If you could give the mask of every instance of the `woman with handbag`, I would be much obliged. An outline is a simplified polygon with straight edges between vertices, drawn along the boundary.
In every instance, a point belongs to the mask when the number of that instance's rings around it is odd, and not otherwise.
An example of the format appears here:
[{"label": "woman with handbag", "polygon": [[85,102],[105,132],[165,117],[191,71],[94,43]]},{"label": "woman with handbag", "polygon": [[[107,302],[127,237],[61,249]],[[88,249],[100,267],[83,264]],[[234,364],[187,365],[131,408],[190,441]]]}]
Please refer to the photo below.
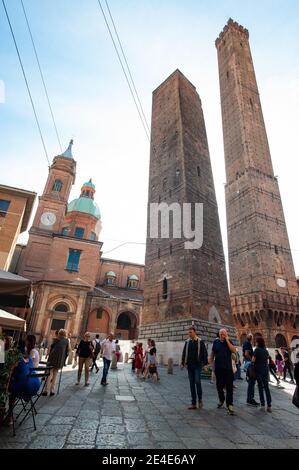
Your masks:
[{"label": "woman with handbag", "polygon": [[268,379],[269,369],[269,354],[266,348],[264,339],[261,337],[256,337],[256,347],[253,354],[252,361],[252,368],[254,369],[258,386],[259,393],[261,405],[261,410],[265,410],[265,399],[264,392],[265,392],[267,404],[267,412],[272,412],[272,400],[270,392]]},{"label": "woman with handbag", "polygon": [[78,374],[77,379],[76,385],[79,385],[80,383],[83,367],[84,365],[85,371],[85,386],[89,386],[89,382],[90,366],[94,348],[93,344],[91,340],[91,336],[89,332],[85,332],[83,340],[80,341],[77,349],[76,354],[79,358]]}]

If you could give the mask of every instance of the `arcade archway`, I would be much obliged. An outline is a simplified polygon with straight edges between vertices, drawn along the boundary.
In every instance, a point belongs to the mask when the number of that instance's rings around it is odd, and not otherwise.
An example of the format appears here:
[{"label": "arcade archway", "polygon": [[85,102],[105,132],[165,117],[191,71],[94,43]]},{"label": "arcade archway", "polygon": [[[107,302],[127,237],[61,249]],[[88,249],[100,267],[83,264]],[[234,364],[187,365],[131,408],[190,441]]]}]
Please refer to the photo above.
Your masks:
[{"label": "arcade archway", "polygon": [[115,333],[116,337],[120,339],[127,340],[133,340],[137,339],[137,318],[135,314],[131,312],[127,311],[119,314],[117,321]]},{"label": "arcade archway", "polygon": [[287,342],[285,337],[281,334],[277,334],[275,338],[275,344],[277,348],[282,347],[287,347]]}]

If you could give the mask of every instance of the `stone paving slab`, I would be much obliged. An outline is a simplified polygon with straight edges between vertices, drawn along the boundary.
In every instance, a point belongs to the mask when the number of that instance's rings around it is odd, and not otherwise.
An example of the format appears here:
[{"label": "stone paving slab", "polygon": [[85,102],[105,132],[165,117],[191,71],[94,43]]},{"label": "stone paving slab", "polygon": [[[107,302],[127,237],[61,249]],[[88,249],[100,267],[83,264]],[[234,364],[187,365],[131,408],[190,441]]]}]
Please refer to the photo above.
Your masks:
[{"label": "stone paving slab", "polygon": [[[76,372],[68,366],[64,371],[59,395],[54,397],[42,397],[37,404],[38,413],[36,417],[37,431],[33,430],[31,416],[17,431],[17,437],[12,437],[12,428],[0,428],[0,449],[42,448],[55,449],[131,449],[229,449],[233,448],[255,449],[260,448],[299,449],[299,412],[291,403],[294,386],[288,383],[284,384],[284,389],[280,389],[271,383],[271,390],[273,401],[273,410],[271,414],[249,407],[245,404],[246,398],[246,381],[238,381],[234,399],[236,416],[229,416],[225,409],[217,410],[217,395],[215,386],[203,380],[203,391],[204,409],[193,411],[188,410],[190,399],[189,385],[186,371],[174,368],[174,375],[168,375],[166,368],[160,367],[161,380],[157,383],[138,379],[131,371],[130,366],[120,364],[118,370],[109,372],[109,385],[105,387],[100,385],[101,374],[91,374],[91,387],[75,386]],[[122,400],[117,397],[130,397]]]}]

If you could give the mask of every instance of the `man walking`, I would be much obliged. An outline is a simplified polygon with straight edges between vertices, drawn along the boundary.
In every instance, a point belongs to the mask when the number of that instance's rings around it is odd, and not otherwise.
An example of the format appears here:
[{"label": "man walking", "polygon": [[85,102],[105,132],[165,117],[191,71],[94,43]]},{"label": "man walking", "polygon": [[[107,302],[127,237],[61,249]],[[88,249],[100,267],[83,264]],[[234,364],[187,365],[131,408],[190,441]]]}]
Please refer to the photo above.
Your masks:
[{"label": "man walking", "polygon": [[101,384],[105,386],[108,384],[107,381],[107,377],[110,366],[112,360],[112,356],[113,350],[115,353],[115,344],[113,340],[113,335],[111,332],[106,339],[102,342],[101,347],[101,351],[103,358],[103,374],[101,382]]},{"label": "man walking", "polygon": [[92,373],[94,366],[97,374],[99,372],[99,368],[96,362],[99,352],[100,354],[101,349],[101,345],[100,338],[99,334],[96,334],[96,336],[92,343],[94,348],[93,351],[92,362],[92,366],[90,370]]},{"label": "man walking", "polygon": [[281,347],[281,350],[283,358],[284,365],[283,372],[283,381],[286,381],[286,377],[287,371],[289,374],[291,379],[290,383],[295,384],[293,374],[291,368],[292,365],[289,353],[285,347]]},{"label": "man walking", "polygon": [[[237,350],[235,346],[234,346],[229,339],[227,329],[221,329],[219,332],[219,338],[216,338],[213,343],[212,350],[209,360],[210,365],[215,359],[215,366],[216,384],[219,400],[218,409],[222,408],[225,402],[225,400],[229,415],[234,415],[233,402],[233,381],[234,377],[232,363],[232,354],[236,354]],[[224,388],[226,391],[226,399],[225,397]]]},{"label": "man walking", "polygon": [[253,347],[252,348],[253,334],[249,333],[243,345],[244,370],[246,373],[248,383],[247,394],[247,405],[256,407],[260,405],[259,403],[255,401],[254,396],[256,380],[254,374],[247,374],[249,368],[252,367]]},{"label": "man walking", "polygon": [[207,350],[204,342],[197,335],[196,329],[193,325],[189,330],[189,339],[185,343],[182,356],[181,367],[187,366],[192,401],[189,410],[195,410],[197,407],[197,399],[198,401],[198,408],[202,408],[203,404],[202,399],[201,374],[201,370],[207,363]]}]

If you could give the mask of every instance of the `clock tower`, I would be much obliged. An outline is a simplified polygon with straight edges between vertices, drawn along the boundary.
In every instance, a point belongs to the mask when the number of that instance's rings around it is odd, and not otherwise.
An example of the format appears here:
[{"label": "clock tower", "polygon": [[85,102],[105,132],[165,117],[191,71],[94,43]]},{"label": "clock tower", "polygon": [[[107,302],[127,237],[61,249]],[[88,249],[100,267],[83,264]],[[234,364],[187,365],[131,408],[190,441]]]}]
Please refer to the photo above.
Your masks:
[{"label": "clock tower", "polygon": [[72,155],[72,149],[73,141],[71,140],[67,150],[62,154],[55,157],[52,164],[49,168],[49,172],[46,184],[42,195],[39,199],[39,205],[31,228],[29,233],[36,233],[42,231],[58,233],[61,231],[63,220],[66,210],[71,188],[75,181],[76,163]]},{"label": "clock tower", "polygon": [[52,164],[49,168],[49,172],[46,184],[43,193],[39,199],[39,204],[31,227],[29,231],[29,238],[28,243],[21,258],[19,274],[34,280],[41,280],[47,278],[49,274],[47,271],[53,248],[53,242],[62,234],[62,230],[71,188],[75,181],[76,167],[76,163],[72,155],[72,149],[73,141],[71,140],[66,151],[54,158]]}]

